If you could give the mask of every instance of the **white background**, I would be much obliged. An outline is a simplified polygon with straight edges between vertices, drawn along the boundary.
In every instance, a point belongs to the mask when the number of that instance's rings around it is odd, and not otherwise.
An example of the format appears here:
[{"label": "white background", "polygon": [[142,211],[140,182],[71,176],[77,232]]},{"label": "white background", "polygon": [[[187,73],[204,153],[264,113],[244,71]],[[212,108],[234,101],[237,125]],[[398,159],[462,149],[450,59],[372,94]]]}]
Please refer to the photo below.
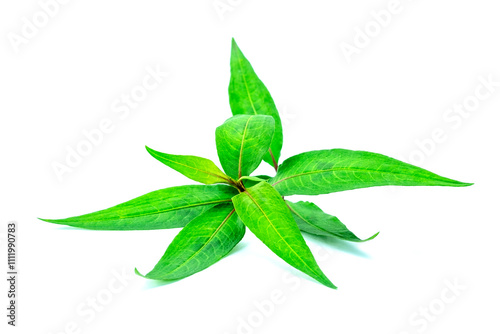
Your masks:
[{"label": "white background", "polygon": [[[358,29],[378,29],[371,12],[387,9],[390,1],[305,1],[223,0],[231,9],[219,15],[212,1],[68,1],[35,33],[15,48],[11,39],[42,10],[37,0],[1,2],[0,89],[1,201],[2,253],[5,249],[5,225],[9,220],[19,222],[19,326],[8,333],[258,333],[498,333],[499,293],[498,161],[500,89],[498,85],[467,117],[458,119],[446,110],[473,98],[481,77],[500,82],[499,5],[491,0],[459,1],[402,0],[397,14],[362,46],[348,61],[340,46],[354,43]],[[62,218],[99,210],[160,188],[192,183],[148,156],[144,144],[168,153],[197,155],[217,160],[213,130],[230,116],[227,93],[231,39],[233,35],[272,94],[283,117],[285,139],[283,158],[308,150],[332,148],[362,149],[405,159],[436,173],[476,185],[466,188],[373,188],[308,198],[338,218],[363,239],[381,230],[377,239],[360,245],[310,237],[306,238],[323,270],[340,289],[330,290],[294,270],[265,248],[249,231],[234,253],[209,269],[174,284],[158,285],[132,274],[135,266],[144,273],[152,268],[178,230],[114,232],[75,230],[39,221],[35,217]],[[85,138],[84,134],[109,117],[115,126],[81,163],[58,180],[52,163],[65,163],[68,147],[75,149]],[[170,73],[125,119],[113,111],[112,103],[141,84],[149,66]],[[428,143],[436,128],[445,133],[440,143]],[[1,281],[1,309],[7,304],[5,279]],[[93,298],[106,304],[96,312],[87,304]],[[125,271],[124,284],[112,278]],[[260,172],[272,173],[270,166],[261,166]],[[447,287],[451,284],[461,285],[455,293]],[[415,142],[426,142],[426,153]],[[8,327],[2,310],[2,328]],[[279,302],[268,301],[279,294]]]}]

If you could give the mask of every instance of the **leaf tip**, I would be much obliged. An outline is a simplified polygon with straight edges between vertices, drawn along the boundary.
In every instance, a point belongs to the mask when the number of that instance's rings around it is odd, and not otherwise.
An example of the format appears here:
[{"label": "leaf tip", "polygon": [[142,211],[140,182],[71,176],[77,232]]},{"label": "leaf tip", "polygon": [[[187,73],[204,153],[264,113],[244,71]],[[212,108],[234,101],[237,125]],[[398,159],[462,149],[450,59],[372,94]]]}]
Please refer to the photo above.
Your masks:
[{"label": "leaf tip", "polygon": [[157,157],[159,152],[151,148],[146,145],[145,146],[145,147],[148,153],[155,158],[158,159]]},{"label": "leaf tip", "polygon": [[146,276],[142,275],[138,270],[137,268],[134,268],[135,274],[144,278],[146,278]]},{"label": "leaf tip", "polygon": [[376,233],[370,237],[369,237],[365,239],[361,239],[357,237],[356,238],[356,239],[349,240],[349,241],[357,243],[362,243],[372,240],[378,236],[380,232],[380,231]]},{"label": "leaf tip", "polygon": [[453,187],[466,187],[474,185],[474,183],[470,183],[458,181],[456,180],[451,180],[453,181],[446,185]]},{"label": "leaf tip", "polygon": [[447,179],[448,183],[446,185],[454,187],[466,187],[474,185],[474,183],[463,182],[453,179]]},{"label": "leaf tip", "polygon": [[241,51],[237,43],[236,42],[236,41],[233,36],[231,44],[231,51],[232,55],[236,56],[236,54],[241,53]]},{"label": "leaf tip", "polygon": [[332,289],[337,290],[338,288],[338,287],[334,285],[331,281],[328,280],[327,282],[323,282],[324,285]]},{"label": "leaf tip", "polygon": [[325,286],[336,290],[337,288],[338,287],[334,285],[326,275],[322,274],[319,278],[316,278],[316,280]]},{"label": "leaf tip", "polygon": [[37,220],[38,219],[45,222],[57,224],[65,224],[61,222],[63,220],[61,219],[50,219],[38,218],[37,216]]},{"label": "leaf tip", "polygon": [[460,186],[465,187],[474,185],[474,183],[468,183],[460,182]]},{"label": "leaf tip", "polygon": [[360,240],[363,242],[369,241],[374,239],[375,238],[379,235],[380,231],[376,233],[372,236],[364,240]]}]

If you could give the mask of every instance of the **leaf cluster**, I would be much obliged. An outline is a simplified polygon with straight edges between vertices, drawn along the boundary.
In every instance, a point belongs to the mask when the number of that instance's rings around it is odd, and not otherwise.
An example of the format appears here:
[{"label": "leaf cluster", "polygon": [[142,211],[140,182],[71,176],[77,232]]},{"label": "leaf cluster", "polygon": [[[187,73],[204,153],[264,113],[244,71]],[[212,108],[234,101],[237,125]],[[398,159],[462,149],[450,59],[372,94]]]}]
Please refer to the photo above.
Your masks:
[{"label": "leaf cluster", "polygon": [[[232,116],[216,129],[216,145],[222,171],[213,161],[197,156],[167,154],[146,147],[147,151],[157,160],[187,177],[202,184],[173,187],[155,191],[110,208],[84,215],[59,220],[43,219],[48,222],[96,230],[144,230],[182,228],[154,268],[143,277],[151,279],[170,281],[184,278],[209,267],[227,255],[243,238],[247,228],[271,250],[290,265],[330,288],[336,287],[321,270],[303,237],[303,233],[336,238],[352,242],[360,242],[373,239],[378,233],[364,240],[357,237],[338,218],[327,213],[311,202],[290,202],[284,197],[294,195],[316,195],[377,186],[444,186],[461,187],[471,185],[437,175],[431,172],[383,155],[369,152],[335,149],[306,152],[289,158],[280,164],[283,135],[282,123],[276,106],[267,88],[256,74],[250,63],[233,40],[231,54],[231,74],[228,92]],[[277,170],[274,176],[251,176],[263,160]]]}]

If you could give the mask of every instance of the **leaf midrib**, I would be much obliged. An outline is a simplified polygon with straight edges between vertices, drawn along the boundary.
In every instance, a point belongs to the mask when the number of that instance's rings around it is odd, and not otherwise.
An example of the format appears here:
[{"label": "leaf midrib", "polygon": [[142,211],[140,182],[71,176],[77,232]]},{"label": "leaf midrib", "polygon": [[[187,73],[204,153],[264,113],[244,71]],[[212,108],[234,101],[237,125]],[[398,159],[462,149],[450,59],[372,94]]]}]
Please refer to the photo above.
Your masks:
[{"label": "leaf midrib", "polygon": [[305,218],[301,215],[295,210],[287,203],[288,208],[296,215],[302,220],[312,226],[330,235],[336,235],[314,224]]},{"label": "leaf midrib", "polygon": [[[374,173],[384,174],[397,175],[401,175],[408,176],[408,174],[395,172],[386,172],[375,170],[359,168],[334,167],[334,168],[324,170],[312,171],[293,175],[280,180],[272,184],[272,186],[274,186],[280,183],[293,178],[300,177],[307,175],[322,173],[332,172],[337,171],[345,171],[343,170],[356,172],[357,171],[368,171]],[[444,180],[440,179],[443,177],[436,177],[431,175],[428,179],[431,179],[439,181],[439,180],[444,181]],[[455,182],[451,182],[449,183],[453,183]]]},{"label": "leaf midrib", "polygon": [[187,259],[173,270],[164,274],[165,275],[170,275],[177,271],[188,263],[193,258],[197,255],[206,247],[222,228],[227,222],[234,213],[235,209],[233,207],[233,209],[217,228],[207,241],[194,253]]},{"label": "leaf midrib", "polygon": [[268,216],[267,215],[261,207],[256,201],[251,194],[247,191],[243,192],[246,193],[252,201],[257,207],[259,209],[275,232],[280,238],[287,246],[297,257],[311,272],[316,274],[319,278],[320,277],[322,276],[320,275],[303,260],[288,243],[278,231],[272,223]]},{"label": "leaf midrib", "polygon": [[[239,48],[237,52],[236,51],[237,62],[240,69],[241,75],[243,79],[245,90],[249,99],[252,109],[255,115],[259,115],[258,114],[255,108],[252,97],[251,97],[249,88],[247,83],[246,76],[244,73],[242,65],[242,57],[241,59],[239,52],[240,54]],[[268,150],[273,162],[274,167],[276,170],[278,166],[273,153],[271,146]],[[273,143],[271,143],[272,147]]]},{"label": "leaf midrib", "polygon": [[220,175],[209,172],[205,170],[203,170],[187,165],[181,163],[177,161],[172,160],[161,155],[154,153],[154,154],[156,157],[170,162],[176,164],[198,171],[202,173],[210,175],[215,177],[221,179],[227,183],[229,183],[229,180],[224,177]]},{"label": "leaf midrib", "polygon": [[237,60],[243,80],[245,86],[245,90],[249,99],[251,106],[255,115],[259,115],[258,114],[255,108],[252,97],[251,97],[248,85],[246,80],[246,76],[244,73],[242,65],[242,58],[240,57],[239,50],[236,53]]},{"label": "leaf midrib", "polygon": [[[210,202],[205,202],[189,205],[174,208],[166,210],[161,210],[157,212],[140,214],[128,216],[119,216],[116,218],[108,218],[98,219],[98,221],[114,220],[119,219],[134,218],[152,215],[155,215],[164,213],[172,211],[179,210],[196,207],[199,206],[203,206],[212,204],[216,204],[228,202],[231,202],[231,199],[227,199],[223,200]],[[91,220],[95,220],[97,219],[93,219]],[[67,218],[70,219],[72,218]],[[73,220],[76,221],[78,220]]]},{"label": "leaf midrib", "polygon": [[239,159],[238,168],[238,178],[241,178],[242,176],[242,160],[244,145],[248,127],[249,123],[253,116],[250,116],[247,121],[244,129],[242,137],[242,141],[240,149]]}]

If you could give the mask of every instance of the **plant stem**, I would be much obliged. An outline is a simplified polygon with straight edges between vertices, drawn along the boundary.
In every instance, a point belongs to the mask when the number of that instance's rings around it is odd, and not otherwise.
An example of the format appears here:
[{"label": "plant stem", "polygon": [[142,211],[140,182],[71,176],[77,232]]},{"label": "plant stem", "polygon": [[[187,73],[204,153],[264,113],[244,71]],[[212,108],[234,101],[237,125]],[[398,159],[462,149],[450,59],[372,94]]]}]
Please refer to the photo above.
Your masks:
[{"label": "plant stem", "polygon": [[278,165],[272,152],[270,148],[269,151],[269,152],[271,156],[273,163],[275,171],[279,170],[278,169]]}]

